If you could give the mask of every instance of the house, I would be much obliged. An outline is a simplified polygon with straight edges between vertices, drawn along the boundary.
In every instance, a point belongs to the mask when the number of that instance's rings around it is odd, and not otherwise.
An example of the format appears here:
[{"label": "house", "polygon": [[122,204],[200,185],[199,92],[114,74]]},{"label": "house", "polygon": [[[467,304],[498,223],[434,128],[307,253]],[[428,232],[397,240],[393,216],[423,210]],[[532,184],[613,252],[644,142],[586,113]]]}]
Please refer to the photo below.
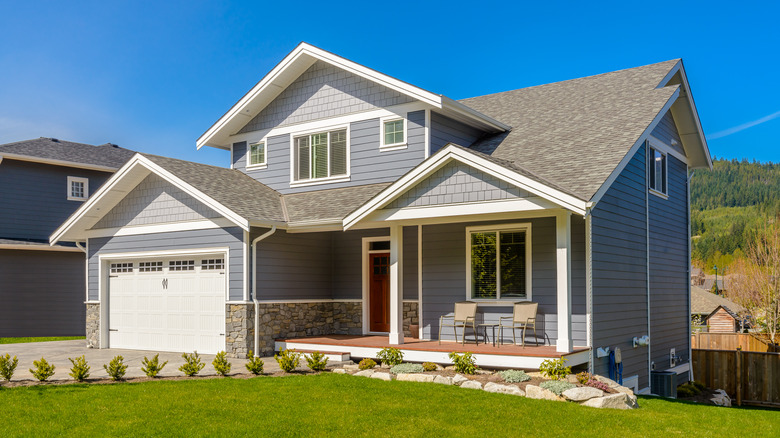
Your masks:
[{"label": "house", "polygon": [[47,244],[49,235],[119,168],[135,153],[111,144],[96,146],[48,138],[41,138],[0,145],[0,204],[4,206],[0,210],[0,337],[84,335],[85,287],[84,252],[72,243]]},{"label": "house", "polygon": [[747,310],[742,306],[728,299],[721,295],[714,294],[703,288],[691,286],[691,316],[694,320],[698,319],[702,324],[708,328],[707,332],[726,332],[730,333],[739,332],[743,325],[744,318],[739,316],[746,314]]},{"label": "house", "polygon": [[[435,94],[302,42],[202,135],[196,146],[222,149],[231,154],[230,170],[141,153],[135,156],[52,234],[50,242],[85,242],[88,248],[87,337],[95,347],[150,348],[159,350],[269,354],[299,338],[342,335],[376,335],[383,343],[411,349],[409,325],[419,325],[419,338],[453,340],[452,331],[439,332],[438,317],[452,313],[455,301],[478,301],[480,321],[488,323],[510,314],[513,302],[529,300],[539,303],[538,350],[518,347],[513,358],[487,354],[478,358],[480,364],[535,368],[546,357],[566,357],[569,362],[606,375],[609,360],[595,355],[597,347],[621,348],[625,379],[640,388],[648,388],[650,368],[663,369],[673,347],[684,360],[674,370],[686,374],[690,355],[688,169],[712,167],[681,60],[675,60],[595,76],[461,100]],[[337,336],[354,355],[372,354],[365,338]],[[407,357],[448,360],[443,352],[409,350]],[[634,339],[649,336],[650,346],[635,346]],[[165,201],[149,194],[166,193]]]}]

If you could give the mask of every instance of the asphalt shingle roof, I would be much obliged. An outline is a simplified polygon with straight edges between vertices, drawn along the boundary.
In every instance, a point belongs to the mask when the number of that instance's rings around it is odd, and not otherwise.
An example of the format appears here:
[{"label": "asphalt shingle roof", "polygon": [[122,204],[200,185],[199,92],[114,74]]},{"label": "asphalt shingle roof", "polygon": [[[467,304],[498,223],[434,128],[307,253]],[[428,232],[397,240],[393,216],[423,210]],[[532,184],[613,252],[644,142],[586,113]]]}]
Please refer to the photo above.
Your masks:
[{"label": "asphalt shingle roof", "polygon": [[391,184],[389,182],[344,188],[305,192],[283,196],[290,223],[307,221],[328,220],[341,220]]},{"label": "asphalt shingle roof", "polygon": [[713,294],[702,288],[695,286],[691,286],[691,313],[707,315],[714,311],[718,306],[722,306],[733,313],[741,313],[745,311],[745,308],[738,304],[733,302],[722,296]]},{"label": "asphalt shingle roof", "polygon": [[0,156],[4,153],[19,155],[36,158],[69,162],[74,164],[104,166],[117,169],[127,162],[136,152],[111,144],[106,144],[98,146],[42,137],[40,138],[15,142],[0,145]]},{"label": "asphalt shingle roof", "polygon": [[461,100],[460,102],[512,127],[512,131],[477,140],[470,148],[497,158],[520,164],[545,180],[554,183],[583,200],[591,199],[677,89],[678,85],[656,88],[679,60],[665,62],[587,77]]}]

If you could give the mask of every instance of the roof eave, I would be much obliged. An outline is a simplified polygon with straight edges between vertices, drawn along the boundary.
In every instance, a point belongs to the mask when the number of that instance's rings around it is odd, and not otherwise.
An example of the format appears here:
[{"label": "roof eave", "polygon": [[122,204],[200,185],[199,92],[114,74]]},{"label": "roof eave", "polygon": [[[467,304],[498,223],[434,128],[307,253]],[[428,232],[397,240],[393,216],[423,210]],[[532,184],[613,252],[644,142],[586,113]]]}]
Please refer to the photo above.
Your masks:
[{"label": "roof eave", "polygon": [[3,158],[12,160],[32,162],[59,166],[76,168],[108,172],[114,172],[119,169],[116,167],[106,166],[74,162],[62,160],[50,159],[26,155],[3,152],[0,155],[0,163]]}]

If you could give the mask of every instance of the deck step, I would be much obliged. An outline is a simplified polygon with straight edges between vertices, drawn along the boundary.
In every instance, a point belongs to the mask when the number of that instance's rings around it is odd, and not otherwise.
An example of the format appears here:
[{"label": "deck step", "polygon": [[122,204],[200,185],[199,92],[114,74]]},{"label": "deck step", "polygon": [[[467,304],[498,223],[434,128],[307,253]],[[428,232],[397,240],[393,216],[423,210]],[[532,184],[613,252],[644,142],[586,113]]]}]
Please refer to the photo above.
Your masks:
[{"label": "deck step", "polygon": [[320,350],[300,349],[295,348],[294,345],[289,345],[290,349],[303,354],[310,354],[316,352],[322,353],[329,361],[334,362],[341,362],[350,361],[351,359],[350,353],[346,352],[341,352]]}]

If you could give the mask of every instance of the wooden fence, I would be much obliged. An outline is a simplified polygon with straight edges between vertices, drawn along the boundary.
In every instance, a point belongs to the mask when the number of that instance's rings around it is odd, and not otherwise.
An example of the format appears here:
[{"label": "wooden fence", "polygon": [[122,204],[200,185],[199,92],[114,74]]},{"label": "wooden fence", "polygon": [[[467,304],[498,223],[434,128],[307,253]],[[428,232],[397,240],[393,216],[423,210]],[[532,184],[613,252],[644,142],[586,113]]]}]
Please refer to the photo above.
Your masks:
[{"label": "wooden fence", "polygon": [[745,333],[696,333],[692,335],[691,345],[693,349],[728,350],[734,351],[740,348],[744,351],[759,352],[778,352],[777,347],[769,344],[753,334]]},{"label": "wooden fence", "polygon": [[725,390],[737,405],[747,404],[776,407],[780,407],[780,353],[720,350],[694,349],[692,353],[692,362],[694,379],[703,383],[709,388]]}]

